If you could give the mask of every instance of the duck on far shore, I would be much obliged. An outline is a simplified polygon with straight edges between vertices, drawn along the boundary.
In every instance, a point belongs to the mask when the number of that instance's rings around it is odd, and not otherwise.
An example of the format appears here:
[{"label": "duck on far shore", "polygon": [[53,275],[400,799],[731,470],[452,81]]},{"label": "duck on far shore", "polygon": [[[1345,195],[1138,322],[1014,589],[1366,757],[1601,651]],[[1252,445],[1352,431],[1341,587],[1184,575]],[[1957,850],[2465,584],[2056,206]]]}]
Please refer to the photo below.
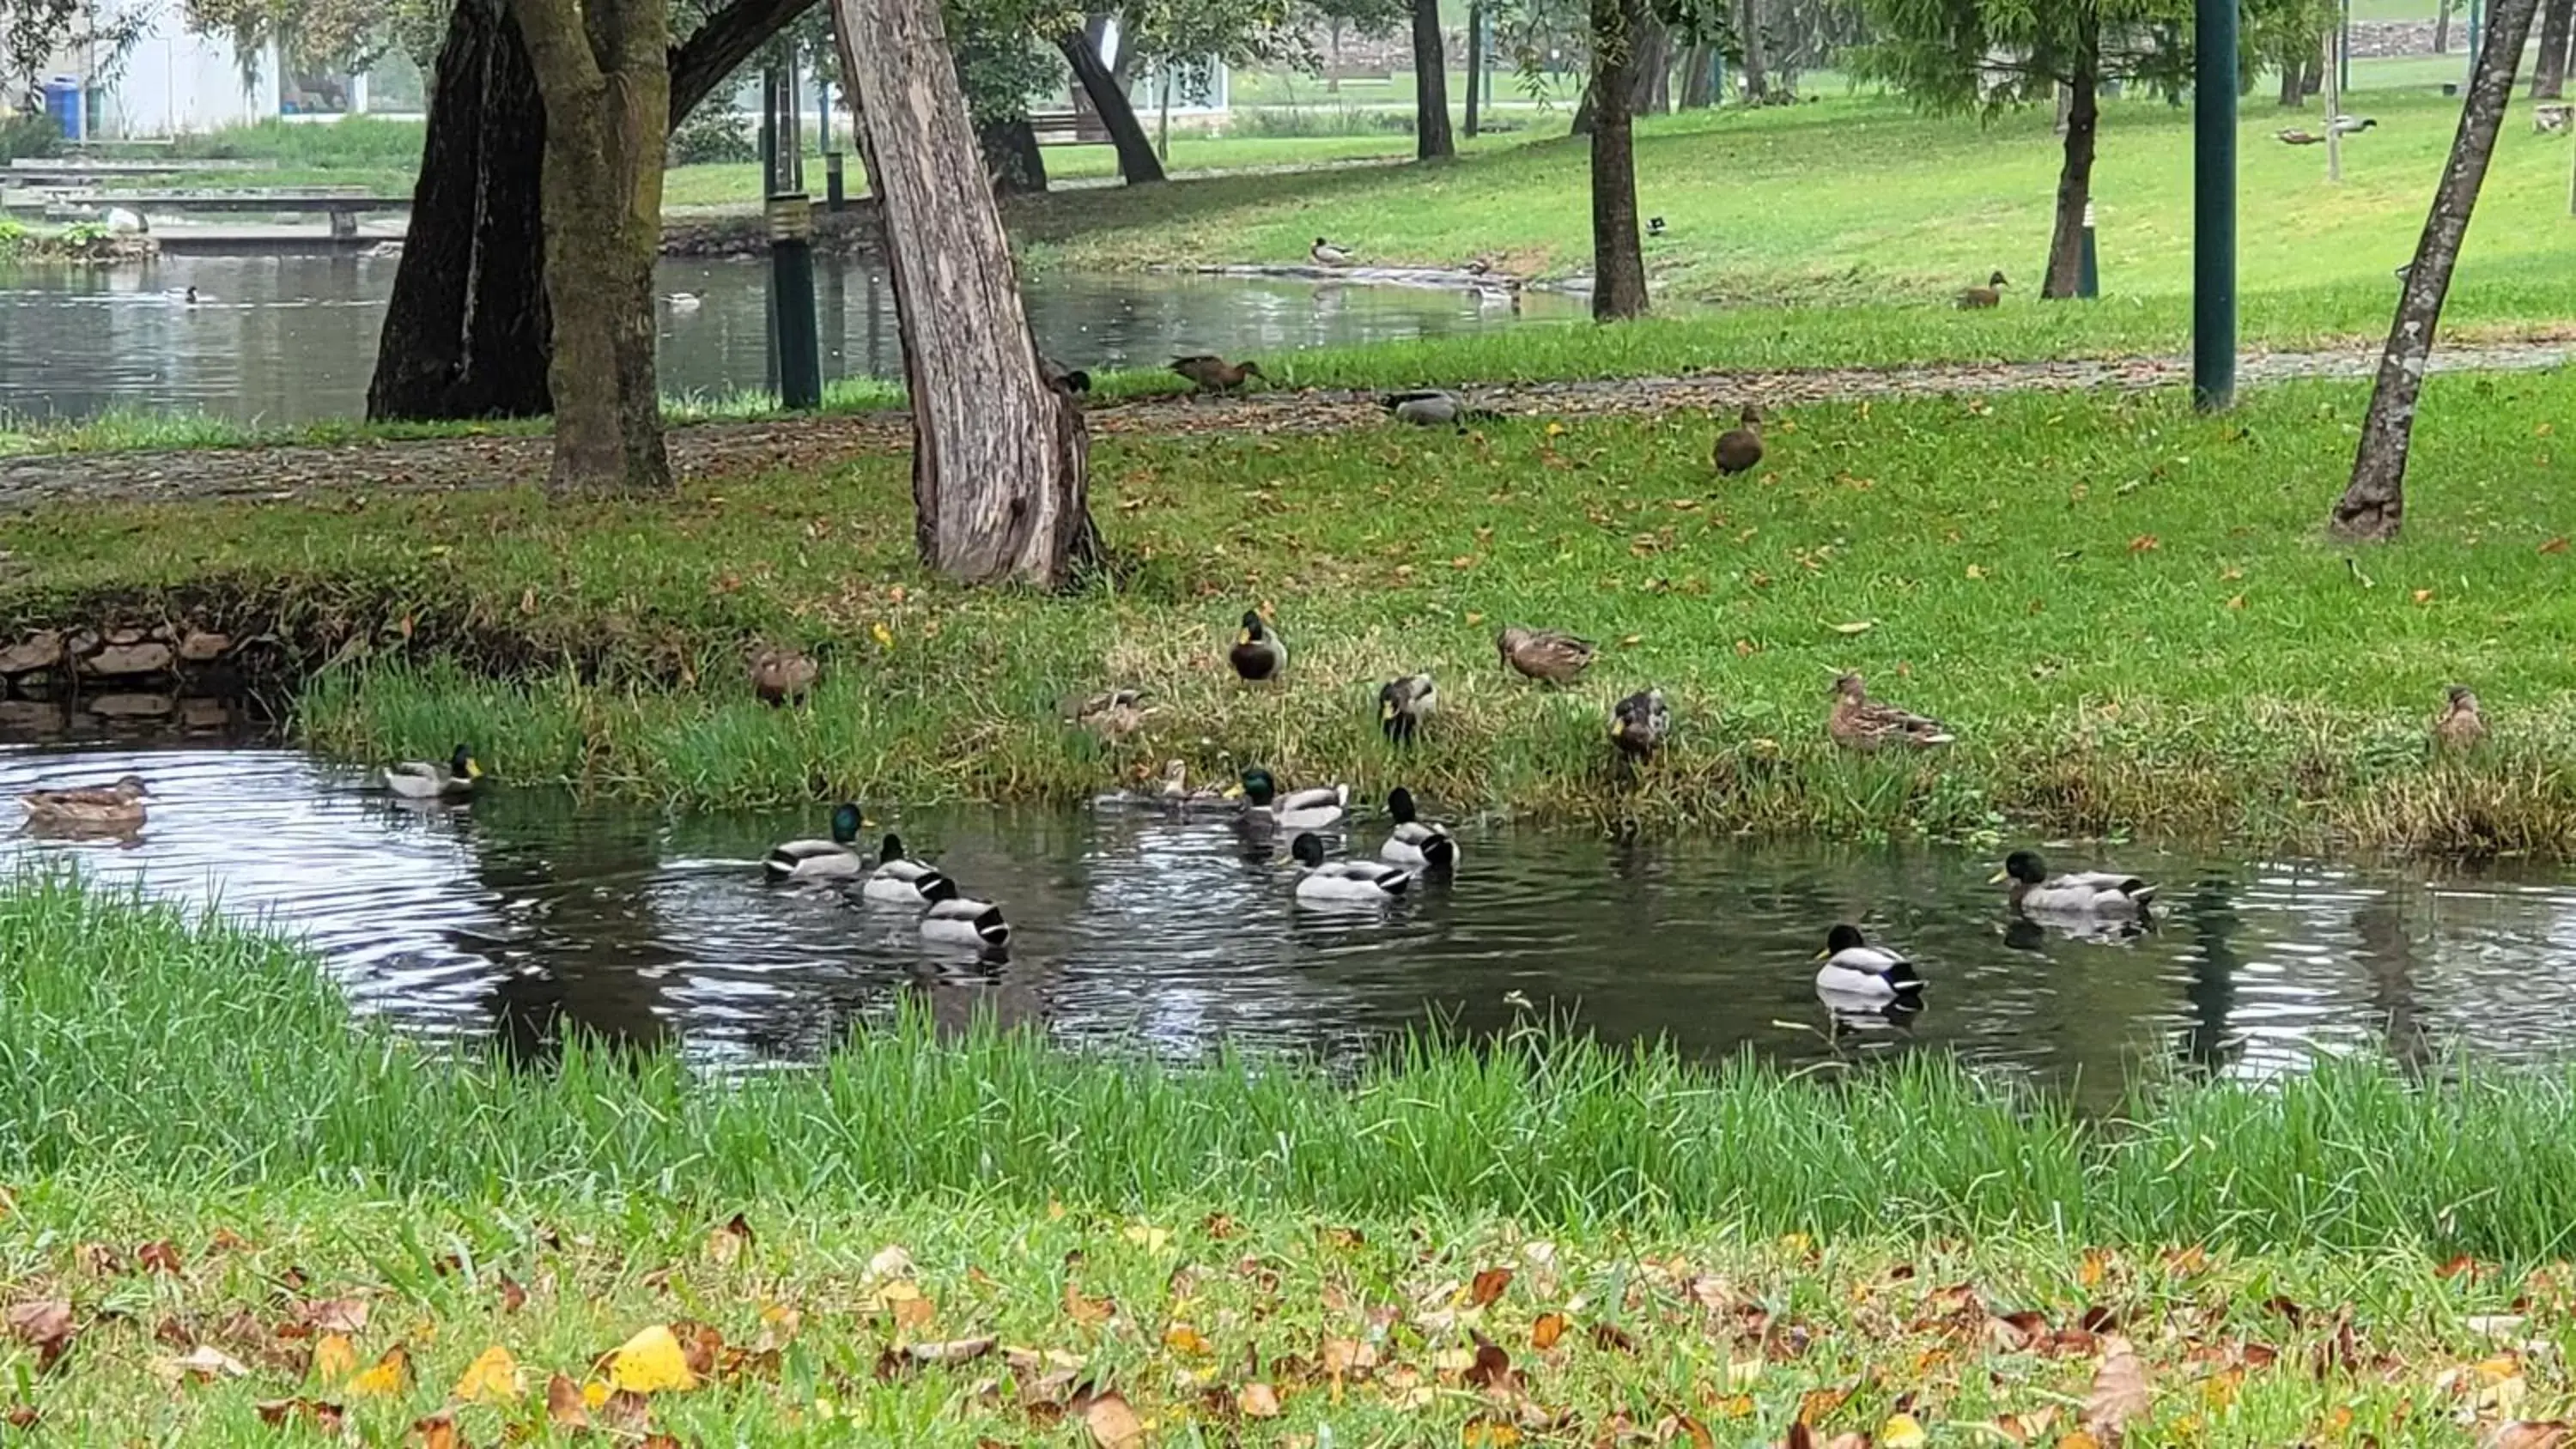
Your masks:
[{"label": "duck on far shore", "polygon": [[1310,259],[1320,266],[1331,267],[1347,266],[1352,260],[1352,254],[1348,249],[1332,244],[1324,237],[1318,235],[1310,249]]},{"label": "duck on far shore", "polygon": [[1288,658],[1287,646],[1269,627],[1257,610],[1246,610],[1242,616],[1236,640],[1229,650],[1228,660],[1238,677],[1248,682],[1262,682],[1274,679],[1283,671]]},{"label": "duck on far shore", "polygon": [[1956,305],[1961,310],[1991,309],[1999,306],[2003,291],[2008,285],[2004,272],[1997,270],[1992,272],[1986,286],[1968,288],[1957,294]]}]

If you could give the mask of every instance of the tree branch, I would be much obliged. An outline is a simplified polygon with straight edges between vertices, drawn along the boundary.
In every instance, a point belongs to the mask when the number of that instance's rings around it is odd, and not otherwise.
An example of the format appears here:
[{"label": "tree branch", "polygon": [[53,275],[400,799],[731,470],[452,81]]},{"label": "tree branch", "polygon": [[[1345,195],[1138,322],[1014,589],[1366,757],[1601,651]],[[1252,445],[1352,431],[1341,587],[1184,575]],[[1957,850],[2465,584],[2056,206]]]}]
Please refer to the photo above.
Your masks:
[{"label": "tree branch", "polygon": [[671,86],[669,127],[674,129],[752,53],[812,7],[816,0],[732,0],[670,51],[669,64]]}]

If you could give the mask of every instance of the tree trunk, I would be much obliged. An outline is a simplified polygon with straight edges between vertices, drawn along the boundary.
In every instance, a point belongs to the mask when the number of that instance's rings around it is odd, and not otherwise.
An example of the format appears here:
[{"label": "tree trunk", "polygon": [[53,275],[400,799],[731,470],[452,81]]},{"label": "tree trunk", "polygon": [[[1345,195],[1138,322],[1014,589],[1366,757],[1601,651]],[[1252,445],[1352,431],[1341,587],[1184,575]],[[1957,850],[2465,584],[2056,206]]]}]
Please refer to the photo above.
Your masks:
[{"label": "tree trunk", "polygon": [[2079,24],[2075,74],[2066,87],[2069,102],[2062,151],[2061,173],[2056,196],[2054,229],[2042,294],[2043,298],[2064,299],[2076,297],[2081,269],[2083,218],[2090,196],[2090,181],[2095,159],[2099,119],[2098,99],[2099,31],[2090,21]]},{"label": "tree trunk", "polygon": [[997,195],[1046,193],[1048,182],[1043,156],[1030,120],[1025,116],[1012,120],[978,124],[976,136],[989,179]]},{"label": "tree trunk", "polygon": [[[929,567],[971,584],[1019,581],[1060,588],[1097,555],[1097,537],[1087,510],[1087,436],[1081,412],[1044,382],[997,206],[975,163],[973,140],[936,0],[834,0],[843,74],[860,106],[860,139],[882,208],[885,263],[894,294],[914,427],[913,472],[917,546]],[[1106,70],[1079,32],[1068,32],[1095,70]]]},{"label": "tree trunk", "polygon": [[[1056,41],[1108,133],[1117,154],[1122,180],[1131,185],[1165,181],[1165,171],[1138,119],[1123,85],[1103,62],[1087,33],[1076,29],[1060,35]],[[1122,39],[1122,58],[1136,49]]]},{"label": "tree trunk", "polygon": [[2457,0],[2438,0],[2433,41],[2435,54],[2447,54],[2451,19]]},{"label": "tree trunk", "polygon": [[1633,43],[1630,65],[1630,115],[1665,115],[1671,112],[1670,86],[1671,45],[1669,32],[1649,8],[1640,11],[1637,37]]},{"label": "tree trunk", "polygon": [[1445,54],[1441,29],[1439,0],[1412,0],[1412,48],[1417,100],[1417,160],[1447,159],[1455,156],[1447,99]]},{"label": "tree trunk", "polygon": [[2285,63],[2281,67],[2278,105],[2282,108],[2294,109],[2303,107],[2305,96],[2303,67],[2294,61]]},{"label": "tree trunk", "polygon": [[550,489],[560,493],[667,493],[674,488],[662,430],[655,352],[654,264],[659,255],[664,147],[670,109],[667,0],[511,0],[549,115],[541,184],[547,291],[553,319],[549,380],[555,403]]},{"label": "tree trunk", "polygon": [[1717,104],[1714,83],[1713,46],[1695,45],[1685,48],[1680,63],[1683,72],[1679,106],[1684,109],[1706,108]]},{"label": "tree trunk", "polygon": [[1649,309],[1637,214],[1630,105],[1634,51],[1644,13],[1643,0],[1589,0],[1594,54],[1592,85],[1593,113],[1590,158],[1594,252],[1593,316],[1601,321],[1639,317]]},{"label": "tree trunk", "polygon": [[1480,124],[1479,110],[1483,101],[1484,35],[1484,0],[1470,0],[1468,17],[1464,133],[1470,140],[1479,134]]},{"label": "tree trunk", "polygon": [[1737,0],[1737,27],[1741,45],[1744,96],[1749,103],[1760,103],[1768,96],[1769,80],[1765,58],[1759,0]]},{"label": "tree trunk", "polygon": [[1594,134],[1596,125],[1595,88],[1592,78],[1588,77],[1570,122],[1569,135],[1588,137]]},{"label": "tree trunk", "polygon": [[2536,0],[2496,0],[2491,9],[2453,147],[2406,278],[2367,412],[2350,483],[2334,507],[2330,526],[2345,538],[2383,541],[2397,537],[2403,518],[2403,485],[2417,404],[2450,280],[2512,93],[2517,66],[2531,28]]},{"label": "tree trunk", "polygon": [[551,323],[543,288],[539,193],[545,113],[517,26],[499,0],[465,0],[456,7],[436,65],[423,155],[407,237],[380,334],[378,359],[368,392],[368,417],[379,421],[538,416],[552,408],[546,377]]},{"label": "tree trunk", "polygon": [[2576,0],[2543,0],[2545,4],[2531,95],[2536,100],[2562,100],[2571,58],[2571,39],[2576,39]]}]

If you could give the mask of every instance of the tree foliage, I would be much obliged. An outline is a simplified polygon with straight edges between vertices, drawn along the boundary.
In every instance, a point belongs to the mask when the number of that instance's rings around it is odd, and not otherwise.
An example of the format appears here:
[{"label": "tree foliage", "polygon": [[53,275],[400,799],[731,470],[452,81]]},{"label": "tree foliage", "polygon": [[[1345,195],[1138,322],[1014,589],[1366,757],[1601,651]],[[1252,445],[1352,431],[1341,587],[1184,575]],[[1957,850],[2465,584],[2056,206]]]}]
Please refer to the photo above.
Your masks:
[{"label": "tree foliage", "polygon": [[250,65],[271,43],[304,64],[354,73],[364,72],[389,53],[400,52],[426,65],[438,46],[452,5],[446,0],[185,0],[186,23],[200,34],[228,36]]},{"label": "tree foliage", "polygon": [[[2058,86],[2072,83],[2089,58],[2093,76],[2175,92],[2189,81],[2192,0],[1865,0],[1875,38],[1849,53],[1855,73],[1892,84],[1926,109],[1944,111],[1992,109],[2053,99]],[[2099,56],[2086,55],[2097,35]]]},{"label": "tree foliage", "polygon": [[56,51],[77,47],[90,49],[113,71],[140,36],[149,12],[127,9],[105,14],[87,0],[0,0],[0,109],[38,107],[38,87]]}]

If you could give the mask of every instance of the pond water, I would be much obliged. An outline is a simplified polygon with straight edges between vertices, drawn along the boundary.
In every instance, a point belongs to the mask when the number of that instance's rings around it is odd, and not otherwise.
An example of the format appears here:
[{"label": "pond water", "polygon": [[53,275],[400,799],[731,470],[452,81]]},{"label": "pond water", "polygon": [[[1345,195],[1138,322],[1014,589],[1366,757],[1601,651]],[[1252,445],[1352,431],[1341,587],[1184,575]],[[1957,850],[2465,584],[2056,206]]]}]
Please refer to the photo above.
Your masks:
[{"label": "pond water", "polygon": [[[141,270],[0,269],[0,416],[79,418],[107,409],[193,412],[279,424],[362,415],[382,315],[398,262],[392,257],[349,256],[169,257]],[[1158,365],[1179,352],[1261,356],[1297,348],[1433,337],[1585,315],[1582,298],[1529,293],[1518,312],[1461,290],[1169,275],[1087,275],[1056,272],[1033,278],[1026,299],[1041,348],[1070,366]],[[659,269],[657,292],[699,296],[696,309],[659,306],[661,381],[670,395],[718,396],[767,387],[766,260],[665,260]],[[901,375],[893,302],[880,273],[855,260],[818,262],[818,302],[825,377]],[[183,301],[189,285],[200,293],[195,307]]]},{"label": "pond water", "polygon": [[[1850,848],[1469,828],[1455,882],[1392,907],[1324,912],[1291,901],[1292,866],[1219,820],[1179,820],[1151,811],[869,808],[976,893],[1004,904],[1019,934],[1000,962],[924,949],[908,920],[819,889],[765,886],[756,861],[778,839],[820,833],[821,812],[687,814],[577,802],[559,791],[498,789],[453,810],[400,805],[362,771],[280,748],[88,745],[0,747],[0,793],[144,773],[157,795],[146,831],[130,846],[0,836],[0,858],[72,857],[98,877],[272,921],[311,940],[356,1005],[422,1033],[536,1051],[566,1023],[677,1048],[718,1071],[805,1060],[909,996],[951,1022],[985,1009],[1068,1042],[1136,1044],[1182,1056],[1226,1040],[1343,1056],[1434,1018],[1471,1032],[1499,1032],[1552,1009],[1610,1040],[1662,1035],[1703,1058],[1751,1048],[1782,1062],[1933,1046],[2100,1101],[2151,1056],[2230,1076],[2294,1071],[2321,1051],[2383,1054],[2411,1067],[2457,1049],[2528,1062],[2576,1055],[2576,999],[2556,988],[2576,954],[2576,886],[2555,869],[2391,867],[2120,849],[2116,860],[2165,884],[2170,910],[2156,932],[2125,941],[2081,940],[2009,924],[1987,855],[1934,847]],[[1912,954],[1930,980],[1924,1010],[1908,1022],[1832,1017],[1816,999],[1812,957],[1827,926],[1845,919]],[[1372,851],[1384,826],[1364,820],[1350,840]]]}]

